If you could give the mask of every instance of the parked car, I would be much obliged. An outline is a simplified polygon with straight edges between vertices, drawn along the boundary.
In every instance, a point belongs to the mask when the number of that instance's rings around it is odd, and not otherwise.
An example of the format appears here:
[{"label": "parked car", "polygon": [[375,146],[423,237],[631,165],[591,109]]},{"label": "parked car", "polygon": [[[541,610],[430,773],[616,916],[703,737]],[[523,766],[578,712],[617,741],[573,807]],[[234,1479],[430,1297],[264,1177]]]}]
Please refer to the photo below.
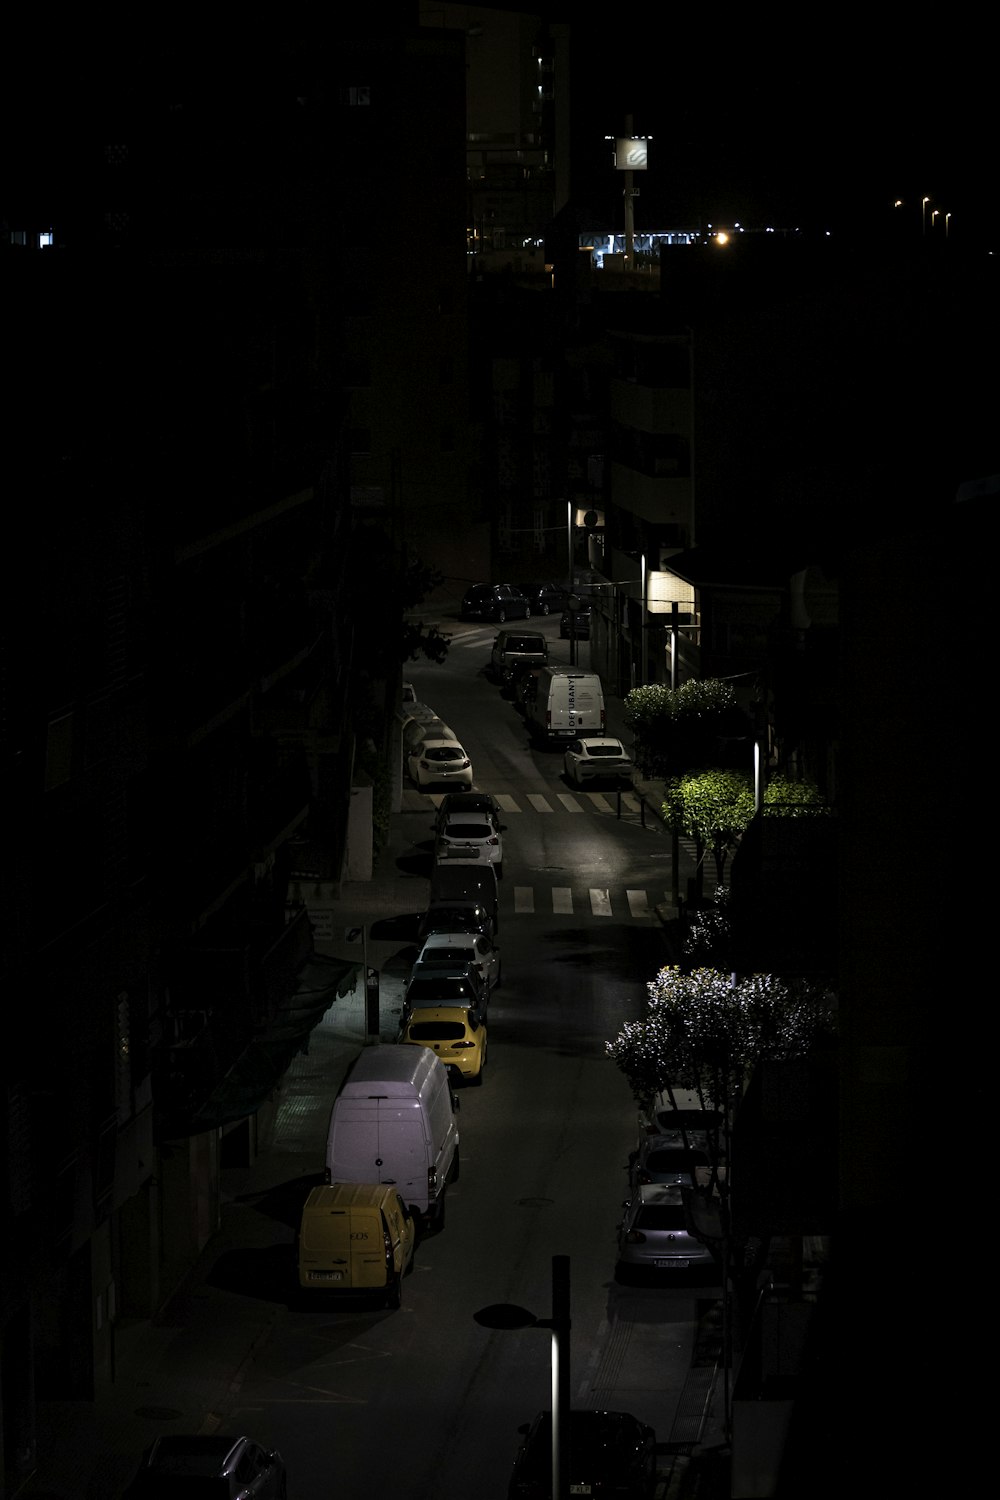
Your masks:
[{"label": "parked car", "polygon": [[[596,1410],[573,1410],[569,1412],[566,1470],[562,1477],[564,1493],[571,1496],[626,1497],[630,1500],[650,1500],[656,1484],[656,1431],[627,1412]],[[518,1429],[523,1439],[516,1457],[508,1489],[508,1500],[551,1500],[552,1436],[552,1414],[546,1411]]]},{"label": "parked car", "polygon": [[522,584],[516,585],[528,599],[531,607],[532,614],[546,616],[551,612],[564,609],[567,596],[566,587],[550,581],[540,583]]},{"label": "parked car", "polygon": [[625,1213],[618,1227],[618,1279],[627,1279],[628,1273],[669,1273],[711,1267],[716,1263],[712,1252],[688,1230],[682,1188],[672,1184],[641,1185],[624,1205]]},{"label": "parked car", "polygon": [[457,1075],[465,1082],[481,1086],[487,1058],[487,1028],[485,1019],[477,1007],[465,1005],[416,1007],[404,1018],[399,1035],[399,1042],[416,1044],[431,1048],[453,1076]]},{"label": "parked car", "polygon": [[197,1500],[284,1500],[287,1489],[286,1469],[279,1452],[267,1450],[245,1436],[166,1434],[157,1438],[144,1455],[140,1468],[124,1493],[124,1500],[181,1500],[188,1495]]},{"label": "parked car", "polygon": [[457,1004],[475,1007],[484,1017],[488,1009],[489,988],[480,976],[475,964],[456,964],[451,967],[428,965],[414,965],[403,994],[402,1015],[405,1022],[411,1012],[418,1008]]},{"label": "parked car", "polygon": [[425,739],[446,739],[457,740],[457,734],[432,710],[425,711],[426,705],[414,705],[419,711],[404,720],[402,732],[404,750],[406,754],[414,753]]},{"label": "parked car", "polygon": [[430,906],[420,919],[417,935],[418,941],[422,942],[431,935],[441,933],[462,932],[486,937],[492,942],[495,937],[496,926],[494,918],[486,906],[478,902],[444,902]]},{"label": "parked car", "polygon": [[528,598],[510,583],[497,584],[476,584],[465,592],[461,607],[461,618],[504,622],[509,619],[526,618],[530,616],[531,608]]},{"label": "parked car", "polygon": [[500,631],[495,638],[491,649],[490,670],[492,677],[505,685],[509,685],[516,670],[524,664],[543,665],[548,661],[548,640],[540,633],[518,629]]},{"label": "parked car", "polygon": [[583,604],[578,610],[565,609],[562,614],[560,622],[560,637],[564,639],[577,638],[589,638],[591,631],[592,607],[588,604]]},{"label": "parked car", "polygon": [[449,814],[443,821],[436,836],[434,855],[436,861],[476,863],[492,864],[498,878],[502,877],[503,844],[502,839],[503,825],[488,815],[461,812]]},{"label": "parked car", "polygon": [[432,932],[426,937],[419,952],[414,971],[424,973],[431,968],[474,967],[486,991],[491,992],[500,983],[501,965],[499,950],[485,932],[465,931]]},{"label": "parked car", "polygon": [[460,743],[453,739],[437,738],[420,741],[417,749],[409,753],[407,760],[408,773],[418,788],[442,784],[457,784],[471,789],[474,775],[470,760]]},{"label": "parked car", "polygon": [[[631,1188],[634,1194],[639,1187],[651,1184],[672,1184],[676,1186],[705,1187],[710,1179],[710,1160],[704,1134],[691,1132],[686,1139],[679,1131],[669,1135],[645,1137],[630,1157],[629,1170]],[[699,1136],[697,1140],[692,1139],[692,1135]]]},{"label": "parked car", "polygon": [[448,793],[443,796],[436,810],[434,829],[436,835],[451,813],[471,813],[485,815],[500,823],[501,809],[498,801],[491,793],[477,791]]},{"label": "parked car", "polygon": [[630,782],[634,772],[634,765],[620,740],[609,737],[585,737],[572,740],[564,755],[564,768],[567,778],[579,786],[597,781]]},{"label": "parked car", "polygon": [[690,1143],[693,1139],[691,1132],[706,1132],[716,1129],[723,1121],[722,1113],[714,1109],[712,1101],[701,1099],[695,1090],[676,1088],[658,1092],[648,1107],[639,1108],[638,1119],[640,1137],[647,1135],[671,1135],[677,1131],[686,1132]]},{"label": "parked car", "polygon": [[403,1281],[412,1263],[416,1234],[415,1217],[408,1212],[395,1184],[334,1183],[312,1188],[303,1208],[297,1242],[298,1278],[300,1289],[317,1294],[372,1294],[387,1307],[398,1310],[402,1303]]}]

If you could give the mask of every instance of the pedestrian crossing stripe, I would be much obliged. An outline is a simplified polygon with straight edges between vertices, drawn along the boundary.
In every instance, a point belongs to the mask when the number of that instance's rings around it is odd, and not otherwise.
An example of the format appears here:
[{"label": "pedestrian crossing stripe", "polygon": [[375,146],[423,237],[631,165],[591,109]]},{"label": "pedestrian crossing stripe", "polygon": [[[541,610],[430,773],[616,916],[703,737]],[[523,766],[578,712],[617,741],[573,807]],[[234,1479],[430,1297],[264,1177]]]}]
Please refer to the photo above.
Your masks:
[{"label": "pedestrian crossing stripe", "polygon": [[[582,893],[574,893],[573,887],[553,886],[539,894],[533,885],[515,885],[513,889],[514,915],[550,914],[557,916],[571,916],[575,913],[577,900],[589,907],[590,915],[595,918],[604,918],[622,915],[620,893],[613,894],[608,888],[589,888],[584,899]],[[627,889],[624,894],[629,914],[634,920],[649,920],[655,917],[655,904],[671,904],[669,892],[655,893],[651,904],[648,890]]]},{"label": "pedestrian crossing stripe", "polygon": [[[558,792],[553,795],[537,793],[526,794],[522,801],[508,793],[496,793],[496,801],[506,815],[522,814],[529,809],[543,815],[561,811],[576,813],[589,811],[604,815],[618,815],[617,794],[581,791],[570,793]],[[440,806],[445,794],[420,792],[404,788],[401,805],[402,810],[410,812],[432,811]],[[621,811],[637,815],[641,813],[641,801],[633,792],[623,791],[621,795]]]}]

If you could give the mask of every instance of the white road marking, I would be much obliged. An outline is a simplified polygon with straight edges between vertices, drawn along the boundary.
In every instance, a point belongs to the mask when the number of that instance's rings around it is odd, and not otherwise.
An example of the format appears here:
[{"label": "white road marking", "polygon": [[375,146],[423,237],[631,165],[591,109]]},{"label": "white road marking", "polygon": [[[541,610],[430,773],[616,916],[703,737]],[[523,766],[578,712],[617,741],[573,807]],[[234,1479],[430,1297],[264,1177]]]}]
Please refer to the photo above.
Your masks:
[{"label": "white road marking", "polygon": [[595,917],[612,915],[610,891],[592,888],[589,893],[592,913]]},{"label": "white road marking", "polygon": [[514,891],[514,907],[515,913],[530,914],[534,913],[534,892],[533,887],[515,886]]},{"label": "white road marking", "polygon": [[649,916],[649,913],[646,890],[639,890],[627,889],[626,894],[631,915],[638,918]]},{"label": "white road marking", "polygon": [[567,887],[552,887],[552,894],[553,910],[554,914],[564,914],[571,915],[573,911],[573,904],[572,889]]},{"label": "white road marking", "polygon": [[563,793],[559,793],[558,798],[564,809],[572,813],[583,812],[584,809],[575,796]]}]

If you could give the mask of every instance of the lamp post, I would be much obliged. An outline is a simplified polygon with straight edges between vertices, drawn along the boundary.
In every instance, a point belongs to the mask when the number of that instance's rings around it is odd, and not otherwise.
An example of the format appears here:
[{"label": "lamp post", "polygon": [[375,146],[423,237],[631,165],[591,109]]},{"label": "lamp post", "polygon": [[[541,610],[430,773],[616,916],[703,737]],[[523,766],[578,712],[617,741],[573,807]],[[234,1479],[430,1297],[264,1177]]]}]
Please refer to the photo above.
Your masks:
[{"label": "lamp post", "polygon": [[474,1313],[473,1319],[482,1326],[509,1331],[531,1328],[551,1329],[552,1500],[564,1500],[567,1465],[569,1417],[570,1311],[570,1258],[564,1255],[554,1255],[552,1259],[552,1314],[550,1318],[540,1318],[527,1309],[511,1303],[493,1304]]},{"label": "lamp post", "polygon": [[926,206],[930,200],[929,196],[924,196],[921,201],[921,225],[922,235],[926,233]]}]

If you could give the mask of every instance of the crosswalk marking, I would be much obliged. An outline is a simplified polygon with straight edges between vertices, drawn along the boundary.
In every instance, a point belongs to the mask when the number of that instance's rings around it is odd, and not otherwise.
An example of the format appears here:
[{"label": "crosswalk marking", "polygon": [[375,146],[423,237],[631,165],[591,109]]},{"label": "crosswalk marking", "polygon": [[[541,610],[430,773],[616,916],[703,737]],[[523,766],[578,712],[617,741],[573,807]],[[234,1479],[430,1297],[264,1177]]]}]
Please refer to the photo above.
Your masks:
[{"label": "crosswalk marking", "polygon": [[[573,792],[556,791],[550,796],[539,793],[522,794],[520,798],[508,793],[495,793],[496,800],[505,815],[522,814],[527,810],[523,803],[527,802],[533,811],[543,814],[549,814],[560,810],[571,813],[589,812],[602,816],[618,816],[617,796],[613,794],[581,791]],[[403,811],[433,813],[441,804],[444,794],[424,792],[404,786],[400,805]],[[632,792],[623,792],[621,798],[621,812],[637,815],[641,812],[641,800]],[[692,855],[695,847],[693,841],[681,840],[688,850]]]},{"label": "crosswalk marking", "polygon": [[643,917],[649,915],[647,900],[647,894],[645,890],[638,890],[628,889],[626,893],[630,914],[634,917]]},{"label": "crosswalk marking", "polygon": [[582,813],[584,809],[575,797],[569,794],[559,793],[558,796],[560,802],[567,811],[574,813]]},{"label": "crosswalk marking", "polygon": [[592,913],[595,917],[612,915],[610,891],[591,888],[589,893]]},{"label": "crosswalk marking", "polygon": [[530,914],[534,913],[534,887],[514,886],[514,907],[515,913]]},{"label": "crosswalk marking", "polygon": [[573,911],[573,904],[572,889],[565,887],[552,887],[553,913],[571,915]]}]

